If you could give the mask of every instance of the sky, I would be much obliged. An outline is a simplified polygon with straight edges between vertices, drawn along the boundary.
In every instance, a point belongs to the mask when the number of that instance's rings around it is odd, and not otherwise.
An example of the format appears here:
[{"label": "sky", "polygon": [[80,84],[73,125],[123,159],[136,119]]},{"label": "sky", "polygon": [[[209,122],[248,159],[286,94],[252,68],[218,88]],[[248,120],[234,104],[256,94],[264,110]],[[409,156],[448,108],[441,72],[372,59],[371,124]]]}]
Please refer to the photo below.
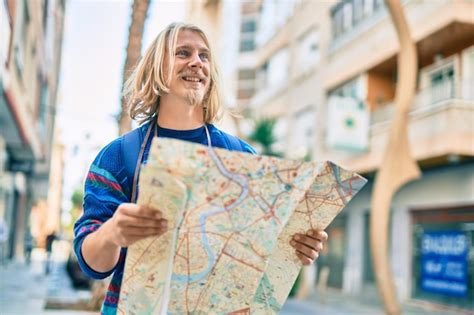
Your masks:
[{"label": "sky", "polygon": [[[85,176],[91,163],[99,151],[119,135],[115,116],[119,111],[123,68],[125,60],[125,52],[131,15],[131,1],[121,0],[71,0],[66,3],[66,10],[58,104],[57,126],[59,130],[59,139],[65,146],[65,159],[63,199],[62,207],[64,211],[70,210],[70,198],[74,190],[82,188]],[[145,26],[143,49],[148,46],[161,29],[173,21],[184,20],[184,1],[174,1],[152,0]]]}]

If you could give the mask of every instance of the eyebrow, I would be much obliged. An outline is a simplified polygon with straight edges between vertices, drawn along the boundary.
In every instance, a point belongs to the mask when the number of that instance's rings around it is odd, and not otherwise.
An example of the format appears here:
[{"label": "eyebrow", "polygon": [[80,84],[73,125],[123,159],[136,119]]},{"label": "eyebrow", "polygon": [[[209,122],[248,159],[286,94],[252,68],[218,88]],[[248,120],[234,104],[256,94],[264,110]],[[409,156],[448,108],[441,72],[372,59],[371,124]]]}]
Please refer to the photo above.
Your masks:
[{"label": "eyebrow", "polygon": [[[193,49],[195,48],[189,45],[181,45],[176,47],[176,50],[181,49]],[[200,52],[204,52],[210,54],[210,50],[207,48],[203,46],[202,46],[198,47],[198,48]]]}]

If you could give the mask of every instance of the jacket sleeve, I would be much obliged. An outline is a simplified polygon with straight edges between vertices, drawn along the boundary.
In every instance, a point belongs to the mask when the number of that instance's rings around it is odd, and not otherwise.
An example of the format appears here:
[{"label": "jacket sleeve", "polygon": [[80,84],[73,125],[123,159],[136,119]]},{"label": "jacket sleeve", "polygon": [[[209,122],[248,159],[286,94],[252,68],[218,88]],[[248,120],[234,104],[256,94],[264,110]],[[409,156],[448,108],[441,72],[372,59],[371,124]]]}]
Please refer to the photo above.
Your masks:
[{"label": "jacket sleeve", "polygon": [[112,274],[116,267],[107,272],[98,272],[92,269],[83,258],[82,251],[82,244],[85,238],[90,234],[94,232],[105,222],[110,219],[119,205],[125,202],[129,202],[129,182],[126,176],[121,160],[120,148],[121,138],[119,138],[101,150],[101,151],[91,165],[85,181],[84,191],[83,214],[76,222],[74,228],[74,234],[75,236],[73,244],[74,251],[78,259],[79,264],[84,273],[90,277],[96,279],[102,279],[107,277]]}]

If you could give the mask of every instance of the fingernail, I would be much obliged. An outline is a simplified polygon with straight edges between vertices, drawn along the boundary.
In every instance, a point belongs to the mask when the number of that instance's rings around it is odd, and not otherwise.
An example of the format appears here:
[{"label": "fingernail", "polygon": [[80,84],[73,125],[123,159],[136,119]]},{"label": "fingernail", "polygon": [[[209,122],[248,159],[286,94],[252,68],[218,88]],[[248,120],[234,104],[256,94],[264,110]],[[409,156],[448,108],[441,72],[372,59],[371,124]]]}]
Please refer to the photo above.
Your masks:
[{"label": "fingernail", "polygon": [[294,240],[300,240],[300,236],[298,235],[297,234],[294,238],[296,239]]},{"label": "fingernail", "polygon": [[293,247],[294,246],[296,245],[296,242],[292,240],[290,243]]},{"label": "fingernail", "polygon": [[167,225],[167,221],[161,221],[161,225],[162,227],[166,227]]}]

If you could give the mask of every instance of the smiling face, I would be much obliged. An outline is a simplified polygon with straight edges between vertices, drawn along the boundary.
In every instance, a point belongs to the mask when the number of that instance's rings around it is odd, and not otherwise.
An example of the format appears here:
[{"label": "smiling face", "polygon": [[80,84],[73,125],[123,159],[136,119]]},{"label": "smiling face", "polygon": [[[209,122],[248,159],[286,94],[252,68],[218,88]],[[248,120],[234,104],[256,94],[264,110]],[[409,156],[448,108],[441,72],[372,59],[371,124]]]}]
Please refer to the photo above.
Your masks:
[{"label": "smiling face", "polygon": [[[189,105],[193,106],[202,104],[209,89],[210,83],[210,52],[204,41],[198,33],[190,30],[182,30],[178,35],[176,46],[174,53],[174,62],[172,76],[169,88],[169,95],[186,100]],[[168,61],[165,58],[165,65]]]}]

